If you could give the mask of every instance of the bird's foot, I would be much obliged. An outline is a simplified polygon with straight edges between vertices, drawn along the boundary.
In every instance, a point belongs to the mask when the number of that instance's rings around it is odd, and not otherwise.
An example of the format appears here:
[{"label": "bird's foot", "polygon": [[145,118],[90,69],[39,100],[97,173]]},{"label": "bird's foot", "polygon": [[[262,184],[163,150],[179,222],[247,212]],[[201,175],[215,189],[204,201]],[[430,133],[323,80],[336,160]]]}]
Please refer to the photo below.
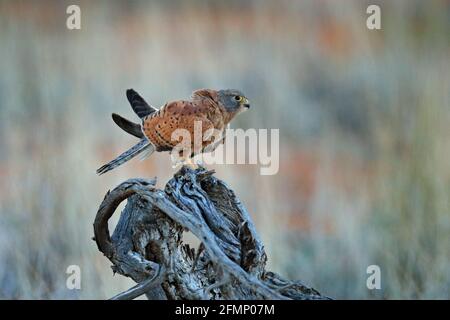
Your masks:
[{"label": "bird's foot", "polygon": [[184,164],[185,165],[187,166],[193,170],[199,169],[197,168],[199,167],[198,164],[191,158],[187,158]]},{"label": "bird's foot", "polygon": [[175,169],[178,167],[182,166],[186,166],[191,169],[194,170],[198,169],[199,166],[189,157],[174,157],[172,154],[171,158],[172,162],[172,168]]}]

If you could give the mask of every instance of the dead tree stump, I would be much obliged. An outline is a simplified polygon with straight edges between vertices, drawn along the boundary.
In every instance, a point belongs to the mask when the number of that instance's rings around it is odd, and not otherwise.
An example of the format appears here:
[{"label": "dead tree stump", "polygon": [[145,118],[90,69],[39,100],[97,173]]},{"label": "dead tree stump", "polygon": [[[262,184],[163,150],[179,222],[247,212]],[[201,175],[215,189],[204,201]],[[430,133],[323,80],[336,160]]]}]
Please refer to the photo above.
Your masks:
[{"label": "dead tree stump", "polygon": [[[144,294],[150,299],[327,299],[320,293],[298,281],[292,281],[284,279],[275,273],[265,270],[267,257],[249,214],[234,193],[224,182],[214,177],[212,171],[207,171],[203,168],[194,170],[183,166],[166,185],[164,190],[155,189],[155,180],[131,179],[122,183],[113,190],[107,193],[97,212],[94,224],[95,240],[99,249],[113,264],[113,271],[133,279],[138,285],[111,299],[133,299]],[[120,203],[126,199],[127,204],[111,237],[108,228],[108,221]],[[189,230],[202,242],[196,250],[181,240],[184,230]]]}]

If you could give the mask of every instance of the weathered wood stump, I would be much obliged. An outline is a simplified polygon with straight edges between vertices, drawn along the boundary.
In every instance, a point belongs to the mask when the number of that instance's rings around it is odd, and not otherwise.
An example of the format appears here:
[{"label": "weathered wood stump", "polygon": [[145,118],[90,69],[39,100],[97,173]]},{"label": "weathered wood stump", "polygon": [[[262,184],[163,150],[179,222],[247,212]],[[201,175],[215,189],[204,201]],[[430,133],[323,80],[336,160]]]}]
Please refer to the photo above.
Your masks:
[{"label": "weathered wood stump", "polygon": [[[327,299],[320,293],[298,281],[287,280],[272,272],[265,270],[267,257],[249,214],[234,193],[224,182],[214,177],[212,171],[207,171],[203,168],[194,170],[183,166],[166,185],[164,190],[155,189],[155,180],[131,179],[124,182],[106,195],[97,213],[94,224],[95,240],[99,249],[113,264],[113,271],[133,279],[138,285],[111,299],[133,299],[144,294],[150,299]],[[126,199],[127,203],[111,238],[108,229],[108,221],[120,203]],[[190,231],[202,242],[197,250],[182,242],[182,236],[185,229]]]}]

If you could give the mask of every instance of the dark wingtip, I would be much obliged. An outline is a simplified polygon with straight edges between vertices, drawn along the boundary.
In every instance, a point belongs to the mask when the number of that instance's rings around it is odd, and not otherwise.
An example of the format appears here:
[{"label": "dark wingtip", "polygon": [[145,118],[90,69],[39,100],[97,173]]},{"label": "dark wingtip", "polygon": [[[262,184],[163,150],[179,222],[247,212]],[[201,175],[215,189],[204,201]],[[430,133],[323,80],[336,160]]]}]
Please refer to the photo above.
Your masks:
[{"label": "dark wingtip", "polygon": [[115,124],[121,128],[121,129],[130,134],[134,136],[139,138],[143,138],[144,134],[142,133],[141,126],[138,124],[130,121],[115,113],[112,113],[112,118]]},{"label": "dark wingtip", "polygon": [[117,124],[118,120],[120,123],[120,120],[121,116],[115,113],[112,113],[111,115],[114,122]]},{"label": "dark wingtip", "polygon": [[131,103],[132,101],[133,96],[137,94],[137,92],[135,90],[130,88],[131,89],[127,89],[126,91],[126,95],[129,102]]},{"label": "dark wingtip", "polygon": [[116,125],[117,125],[122,128],[123,123],[122,118],[121,116],[115,113],[112,113],[112,119]]},{"label": "dark wingtip", "polygon": [[133,110],[141,119],[146,116],[152,113],[156,110],[147,103],[144,98],[143,98],[133,89],[127,89],[126,91],[126,95],[129,102]]}]

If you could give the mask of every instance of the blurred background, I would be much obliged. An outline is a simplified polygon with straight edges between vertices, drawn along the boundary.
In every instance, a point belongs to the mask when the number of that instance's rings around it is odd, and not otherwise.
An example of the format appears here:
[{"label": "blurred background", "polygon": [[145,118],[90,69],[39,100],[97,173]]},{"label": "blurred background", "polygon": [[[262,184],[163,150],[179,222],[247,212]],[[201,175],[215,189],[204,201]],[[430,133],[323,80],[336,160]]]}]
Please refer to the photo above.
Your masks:
[{"label": "blurred background", "polygon": [[[254,219],[267,250],[269,269],[291,279],[299,279],[329,296],[344,299],[450,298],[450,26],[450,1],[323,1],[56,1],[0,1],[0,261],[0,299],[106,299],[134,285],[132,281],[111,272],[109,261],[99,253],[93,240],[93,219],[106,191],[131,177],[156,177],[161,188],[174,173],[168,153],[160,153],[143,162],[136,160],[100,178],[94,170],[137,142],[114,125],[109,114],[115,112],[137,121],[126,99],[125,90],[132,87],[156,107],[169,100],[188,98],[195,88],[240,88],[252,101],[252,109],[233,122],[232,128],[280,128],[280,169],[277,175],[261,176],[257,165],[218,165],[210,167],[236,191]],[[79,264],[82,274],[81,290],[66,289],[66,267]],[[66,7],[77,3],[81,9],[81,30],[66,29]],[[382,30],[367,30],[368,4],[380,5]],[[378,265],[381,270],[381,290],[367,290],[367,266]]]}]

